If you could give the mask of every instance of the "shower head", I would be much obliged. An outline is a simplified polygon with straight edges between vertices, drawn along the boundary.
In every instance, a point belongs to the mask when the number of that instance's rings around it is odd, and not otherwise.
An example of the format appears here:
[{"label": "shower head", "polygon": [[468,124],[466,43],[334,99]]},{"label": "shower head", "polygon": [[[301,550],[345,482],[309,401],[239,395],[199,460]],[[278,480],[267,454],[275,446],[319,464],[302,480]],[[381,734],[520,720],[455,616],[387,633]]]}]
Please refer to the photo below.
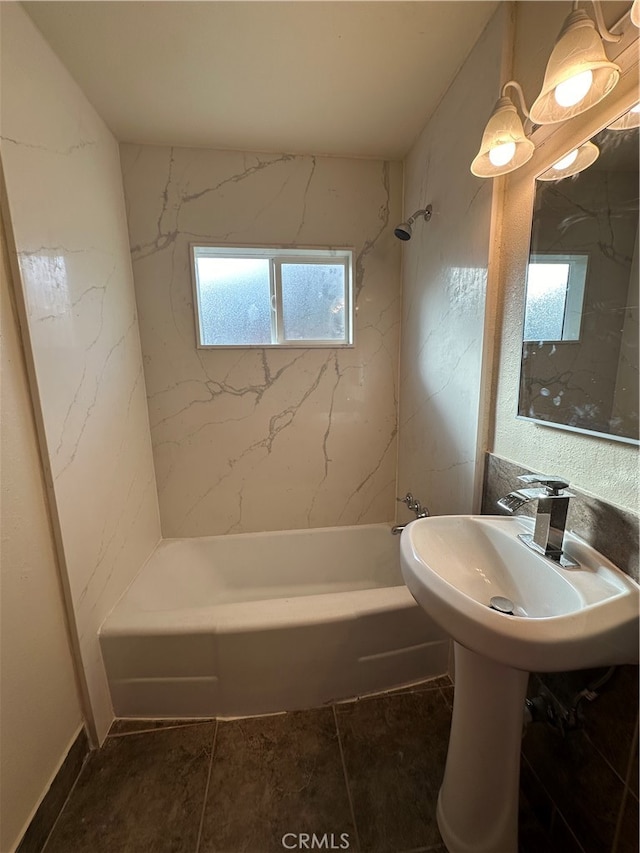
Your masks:
[{"label": "shower head", "polygon": [[407,241],[411,239],[412,235],[412,228],[413,224],[418,217],[423,216],[426,222],[430,220],[432,213],[432,205],[427,205],[425,209],[420,209],[410,216],[408,220],[397,226],[394,230],[394,235],[399,239],[403,241]]},{"label": "shower head", "polygon": [[394,231],[394,235],[399,239],[403,241],[407,241],[411,239],[412,233],[412,226],[409,222],[405,222],[396,227]]}]

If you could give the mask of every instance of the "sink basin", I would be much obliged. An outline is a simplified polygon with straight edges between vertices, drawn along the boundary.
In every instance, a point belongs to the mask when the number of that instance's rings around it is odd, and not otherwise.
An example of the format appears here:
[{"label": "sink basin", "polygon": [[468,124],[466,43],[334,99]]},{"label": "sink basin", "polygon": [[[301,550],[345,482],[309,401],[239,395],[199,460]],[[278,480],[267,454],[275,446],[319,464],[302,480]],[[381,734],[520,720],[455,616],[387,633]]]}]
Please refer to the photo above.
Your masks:
[{"label": "sink basin", "polygon": [[[559,671],[638,662],[638,625],[639,585],[586,543],[569,533],[565,537],[565,551],[581,564],[576,568],[563,568],[528,548],[517,536],[533,532],[533,519],[496,516],[442,516],[415,520],[408,525],[401,536],[401,565],[405,583],[423,609],[456,641],[471,650],[501,664],[527,671]],[[497,595],[513,602],[513,616],[491,609],[489,600]]]},{"label": "sink basin", "polygon": [[[496,516],[443,516],[414,520],[403,530],[400,544],[402,573],[406,584],[420,606],[454,639],[455,683],[453,715],[444,777],[438,798],[437,821],[443,839],[450,853],[518,853],[518,787],[524,703],[529,671],[558,671],[638,662],[639,585],[573,534],[565,536],[564,549],[580,565],[568,569],[534,552],[518,538],[533,532],[533,519]],[[492,598],[510,599],[507,613],[489,606]]]}]

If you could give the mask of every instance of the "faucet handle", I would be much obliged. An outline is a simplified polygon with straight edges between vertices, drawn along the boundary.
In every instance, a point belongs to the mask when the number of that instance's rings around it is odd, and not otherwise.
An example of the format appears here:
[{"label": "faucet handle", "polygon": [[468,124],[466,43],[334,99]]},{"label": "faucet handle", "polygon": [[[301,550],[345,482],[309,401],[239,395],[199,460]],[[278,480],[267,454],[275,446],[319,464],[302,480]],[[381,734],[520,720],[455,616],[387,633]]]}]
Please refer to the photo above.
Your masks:
[{"label": "faucet handle", "polygon": [[546,487],[550,496],[558,496],[560,491],[568,488],[569,484],[565,479],[560,477],[540,474],[527,474],[517,477],[522,482],[528,484],[539,484]]},{"label": "faucet handle", "polygon": [[409,510],[413,511],[418,504],[418,503],[411,493],[412,492],[408,492],[403,498],[399,497],[396,498],[397,502],[405,503]]},{"label": "faucet handle", "polygon": [[422,518],[429,517],[430,513],[427,507],[423,506],[420,501],[415,498],[409,491],[404,498],[397,497],[397,501],[406,504],[409,510],[415,513],[417,518]]}]

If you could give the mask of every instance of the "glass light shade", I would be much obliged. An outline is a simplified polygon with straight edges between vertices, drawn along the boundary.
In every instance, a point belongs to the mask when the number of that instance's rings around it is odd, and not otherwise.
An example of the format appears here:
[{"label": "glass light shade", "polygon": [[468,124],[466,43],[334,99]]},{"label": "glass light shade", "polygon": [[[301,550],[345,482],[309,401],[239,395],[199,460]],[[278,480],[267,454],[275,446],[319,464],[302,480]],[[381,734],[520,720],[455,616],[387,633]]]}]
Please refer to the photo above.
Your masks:
[{"label": "glass light shade", "polygon": [[632,23],[636,26],[640,28],[640,0],[634,0],[631,10],[630,15]]},{"label": "glass light shade", "polygon": [[555,171],[560,171],[570,168],[576,160],[578,156],[578,149],[574,149],[574,150],[560,160],[555,163],[551,168]]},{"label": "glass light shade", "polygon": [[490,178],[509,173],[526,163],[532,157],[535,146],[525,135],[523,125],[513,102],[507,97],[502,97],[498,101],[486,126],[479,151],[471,165],[471,172],[478,177]]},{"label": "glass light shade", "polygon": [[537,180],[544,181],[557,181],[571,176],[577,174],[592,165],[598,157],[600,152],[597,146],[593,143],[588,141],[556,162],[554,165],[538,177]]},{"label": "glass light shade", "polygon": [[608,129],[617,130],[627,130],[640,126],[640,103],[637,104],[615,121],[608,125]]},{"label": "glass light shade", "polygon": [[[620,76],[620,67],[607,59],[602,41],[591,18],[582,10],[576,10],[568,16],[548,62],[541,92],[531,108],[530,115],[531,121],[539,125],[557,123],[584,112],[602,100],[616,85]],[[589,71],[592,84],[588,87],[589,77]]]}]

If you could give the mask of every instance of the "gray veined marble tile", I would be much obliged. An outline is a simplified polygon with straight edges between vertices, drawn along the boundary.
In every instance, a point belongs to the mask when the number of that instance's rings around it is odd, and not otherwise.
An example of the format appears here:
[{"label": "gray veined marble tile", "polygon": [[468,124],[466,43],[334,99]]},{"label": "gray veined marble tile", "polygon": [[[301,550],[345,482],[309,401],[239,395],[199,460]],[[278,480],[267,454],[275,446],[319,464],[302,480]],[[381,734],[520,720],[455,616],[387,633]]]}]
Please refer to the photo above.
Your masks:
[{"label": "gray veined marble tile", "polygon": [[351,851],[357,850],[333,713],[331,707],[276,716],[220,722],[218,731],[202,831],[199,853],[282,853],[284,833],[334,834],[334,843],[339,845],[341,833],[348,833]]},{"label": "gray veined marble tile", "polygon": [[68,753],[66,758],[53,780],[47,793],[40,804],[25,833],[17,849],[17,853],[39,853],[59,816],[71,791],[82,769],[83,763],[87,758],[89,753],[89,746],[85,729],[82,729]]},{"label": "gray veined marble tile", "polygon": [[442,843],[436,823],[436,801],[444,771],[451,712],[439,689],[364,700],[356,704],[338,706],[336,710],[346,769],[362,853],[396,853],[435,846]]},{"label": "gray veined marble tile", "polygon": [[[542,725],[530,725],[523,740],[523,755],[534,770],[541,784],[586,853],[600,853],[611,850],[624,792],[624,784],[596,749],[582,729],[570,732],[564,738],[554,731]],[[560,827],[551,826],[551,835],[557,834]]]},{"label": "gray veined marble tile", "polygon": [[195,853],[214,736],[215,722],[190,726],[108,739],[105,745],[91,756],[45,848],[46,853],[169,853]]},{"label": "gray veined marble tile", "polygon": [[399,687],[353,698],[349,698],[342,700],[337,700],[334,704],[338,705],[347,704],[354,702],[366,701],[371,698],[390,697],[399,694],[421,692],[441,689],[445,691],[453,689],[453,683],[449,675],[445,674]]},{"label": "gray veined marble tile", "polygon": [[638,845],[639,807],[637,798],[630,792],[628,792],[624,804],[618,831],[616,853],[637,853]]},{"label": "gray veined marble tile", "polygon": [[176,728],[195,725],[199,725],[205,722],[214,722],[214,720],[193,719],[131,719],[124,718],[114,720],[108,733],[109,737],[116,737],[145,732],[151,732],[160,731],[169,728]]}]

